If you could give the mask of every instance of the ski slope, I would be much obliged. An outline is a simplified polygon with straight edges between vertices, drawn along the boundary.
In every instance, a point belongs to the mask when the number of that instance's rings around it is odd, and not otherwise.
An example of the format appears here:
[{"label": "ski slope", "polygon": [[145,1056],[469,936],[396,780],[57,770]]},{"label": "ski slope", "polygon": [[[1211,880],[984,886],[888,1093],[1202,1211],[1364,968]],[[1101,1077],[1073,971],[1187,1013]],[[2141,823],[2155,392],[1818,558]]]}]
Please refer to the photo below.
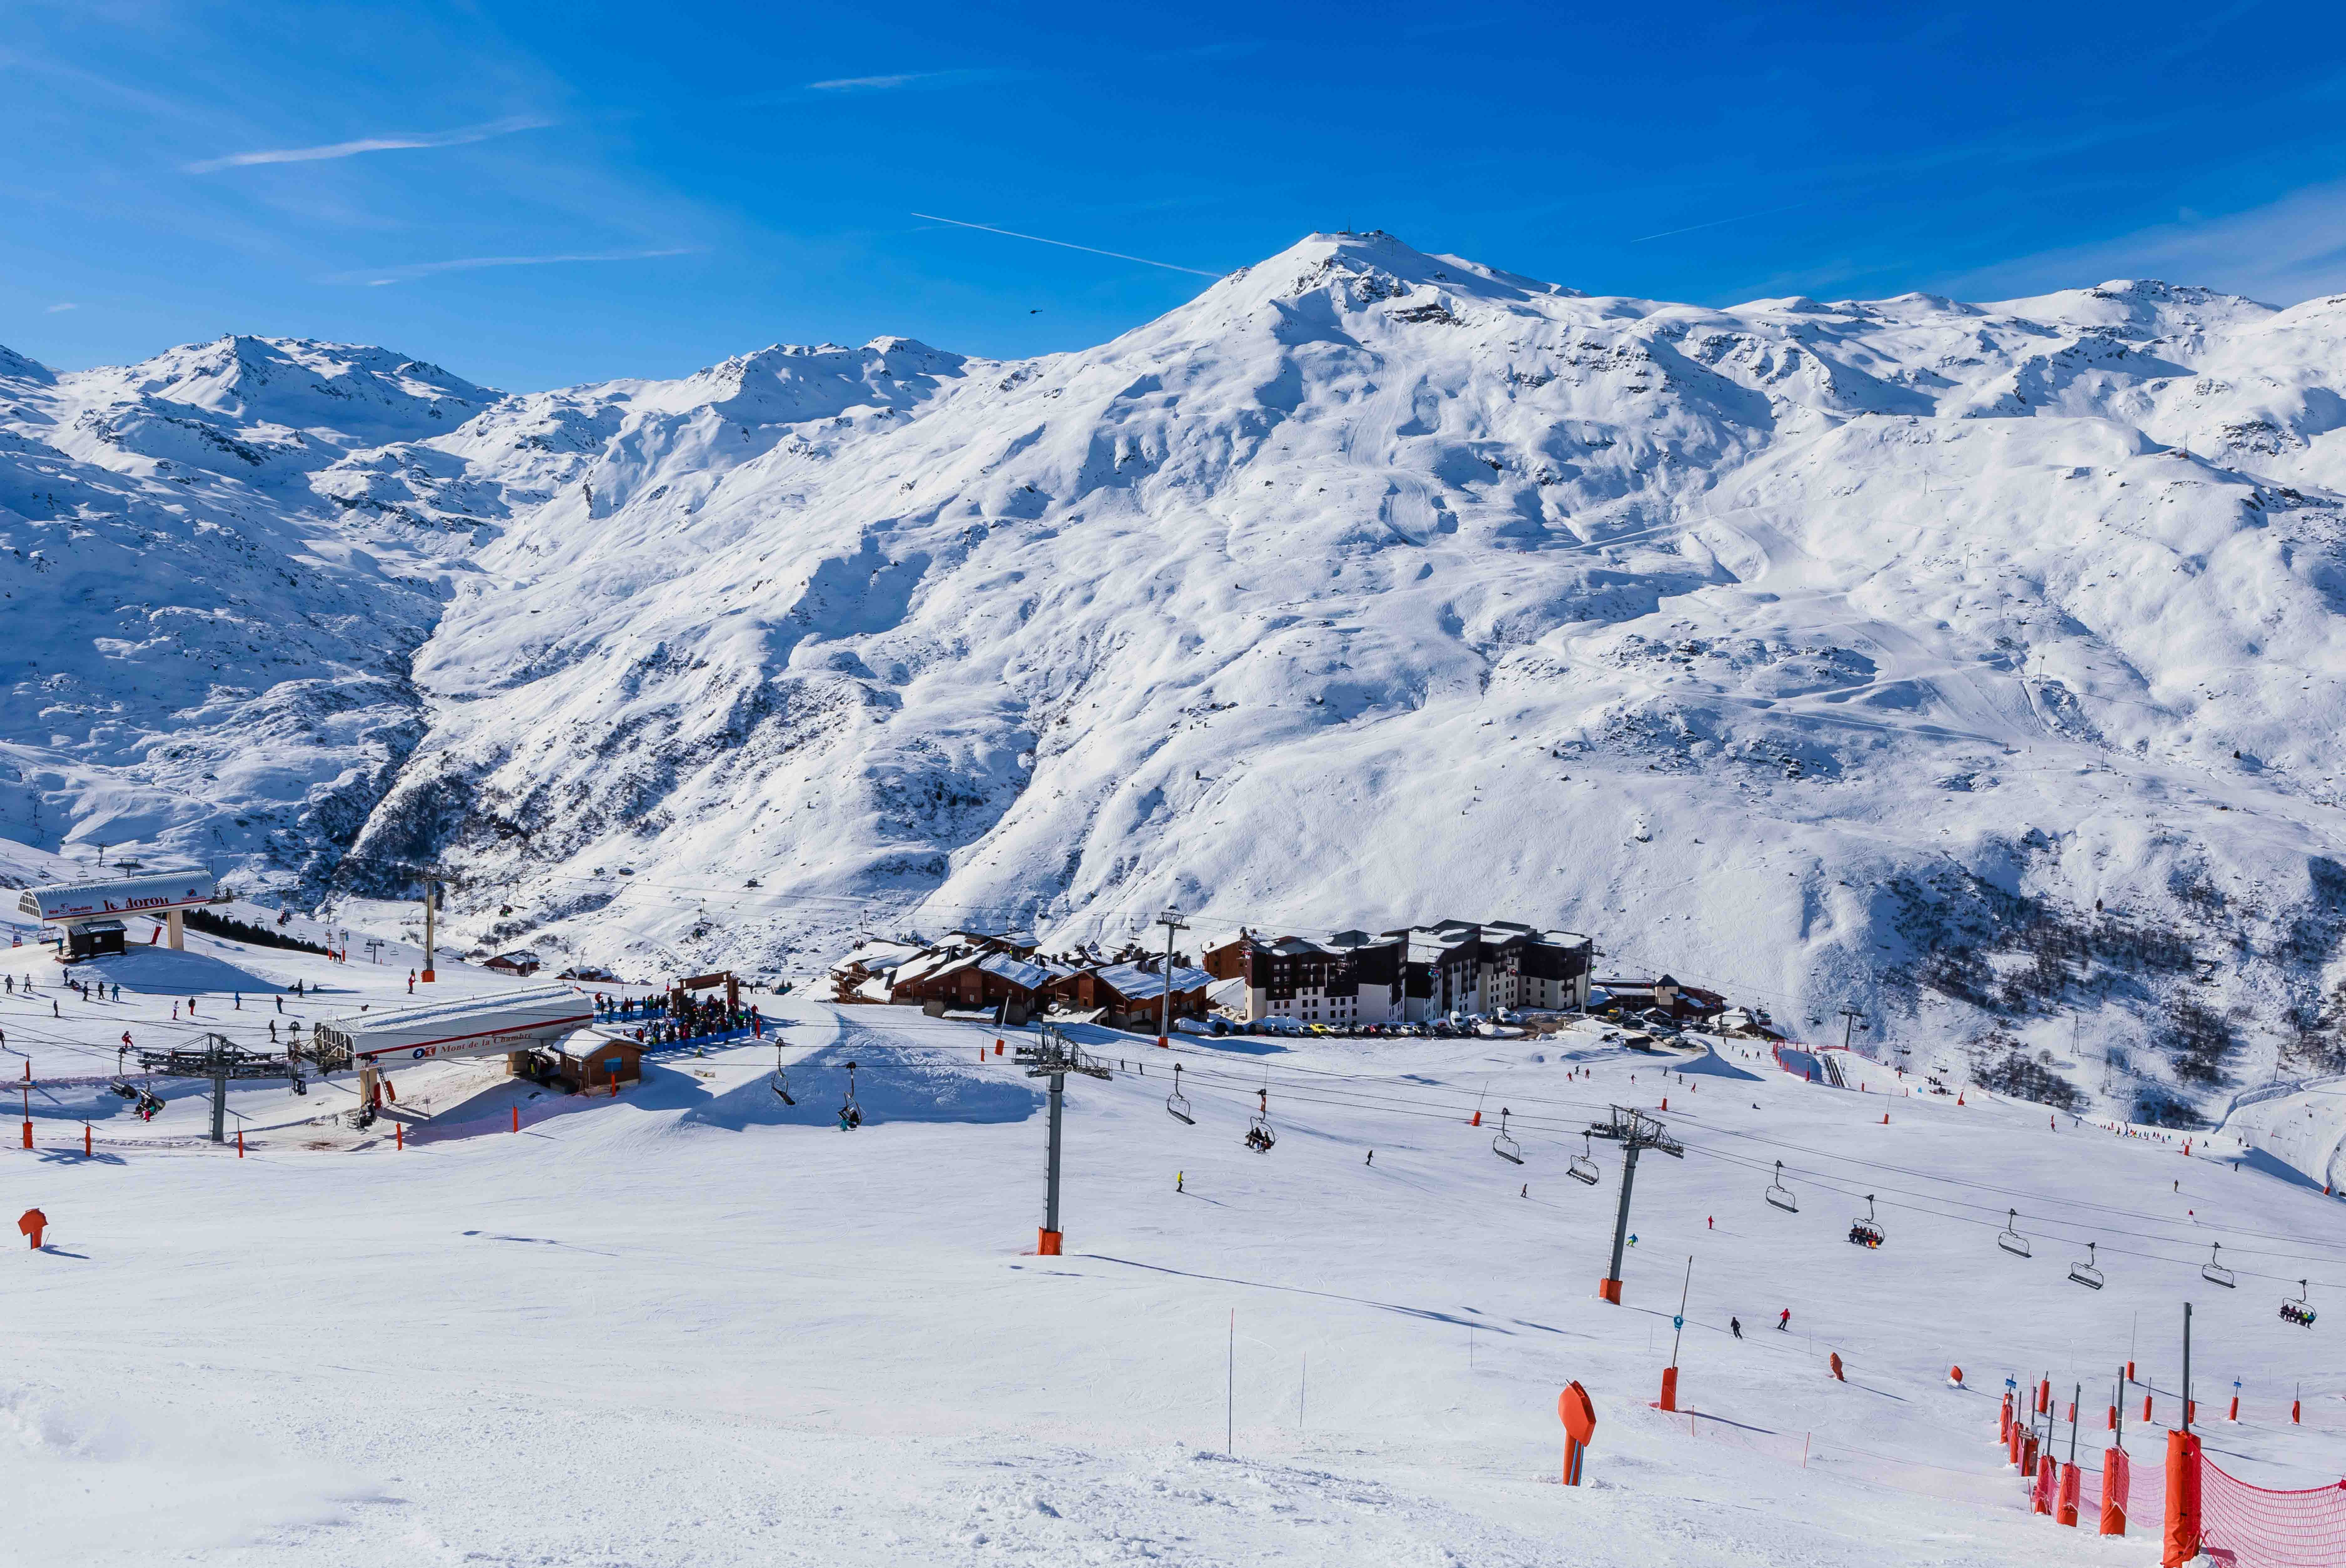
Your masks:
[{"label": "ski slope", "polygon": [[[2109,1381],[2130,1353],[2172,1422],[2181,1303],[2196,1304],[2195,1382],[2212,1456],[2268,1486],[2313,1486],[2346,1474],[2346,1377],[2330,1347],[2346,1274],[2340,1207],[2304,1185],[1967,1091],[1962,1105],[1861,1074],[1848,1091],[1806,1083],[1734,1040],[1672,1064],[1570,1033],[1549,1040],[1184,1042],[1178,1052],[1090,1028],[1079,1035],[1117,1074],[1068,1090],[1063,1257],[1035,1257],[1045,1147],[1038,1087],[992,1058],[990,1028],[892,1009],[757,998],[789,1020],[784,1044],[668,1054],[620,1096],[543,1105],[471,1064],[399,1072],[399,1117],[449,1135],[408,1145],[303,1121],[347,1104],[347,1086],[240,1088],[248,1156],[199,1148],[200,1102],[177,1094],[153,1125],[105,1115],[85,1160],[81,1118],[121,1103],[87,1079],[122,1032],[164,1035],[172,997],[244,1040],[296,980],[319,1011],[404,997],[404,962],[344,964],[191,937],[189,951],[109,960],[126,1002],[50,1007],[52,963],[30,998],[0,994],[0,1030],[33,1072],[36,1151],[0,1150],[9,1192],[50,1217],[49,1249],[1,1253],[12,1349],[0,1382],[0,1502],[24,1560],[119,1563],[1063,1563],[1984,1564],[2156,1561],[2148,1520],[2123,1543],[2065,1535],[2028,1514],[1992,1440],[2003,1378],[2084,1383],[2089,1462]],[[1639,1164],[1623,1307],[1599,1302],[1621,1161],[1598,1141],[1599,1186],[1565,1179],[1578,1128],[1616,1104],[1653,1111],[1688,1147]],[[1600,1424],[1585,1488],[1561,1488],[1557,1390],[1576,1378],[1595,1396]],[[1650,1411],[1690,1257],[1680,1396],[1693,1420]],[[2273,1316],[2303,1275],[2324,1318],[2308,1332]],[[1877,1252],[1842,1239],[1870,1191],[1889,1239]],[[1266,1156],[1239,1141],[1261,1088],[1279,1139]],[[831,1120],[852,1059],[866,1125],[842,1134]],[[2091,1239],[2109,1283],[2091,1293],[2065,1278]],[[2025,1262],[1994,1246],[2008,1207],[2035,1241]],[[2240,1282],[2220,1291],[2196,1272],[2215,1240]],[[1800,1213],[1761,1201],[1780,1157]],[[1502,1105],[1526,1163],[1490,1152]],[[1175,1059],[1197,1124],[1166,1115]],[[517,983],[451,964],[451,990]],[[768,1086],[779,1054],[799,1105],[783,1107]],[[2232,1378],[2245,1383],[2244,1420],[2220,1420]]]}]

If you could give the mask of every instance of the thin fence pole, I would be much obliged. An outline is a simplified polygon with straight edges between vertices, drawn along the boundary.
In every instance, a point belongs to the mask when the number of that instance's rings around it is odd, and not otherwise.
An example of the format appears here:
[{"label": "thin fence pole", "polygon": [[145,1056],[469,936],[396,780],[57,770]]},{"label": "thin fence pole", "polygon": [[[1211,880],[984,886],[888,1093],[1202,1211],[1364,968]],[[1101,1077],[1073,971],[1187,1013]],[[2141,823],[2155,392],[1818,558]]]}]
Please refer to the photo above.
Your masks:
[{"label": "thin fence pole", "polygon": [[1226,1355],[1226,1455],[1234,1456],[1234,1364],[1235,1344],[1235,1308],[1230,1309],[1228,1346]]}]

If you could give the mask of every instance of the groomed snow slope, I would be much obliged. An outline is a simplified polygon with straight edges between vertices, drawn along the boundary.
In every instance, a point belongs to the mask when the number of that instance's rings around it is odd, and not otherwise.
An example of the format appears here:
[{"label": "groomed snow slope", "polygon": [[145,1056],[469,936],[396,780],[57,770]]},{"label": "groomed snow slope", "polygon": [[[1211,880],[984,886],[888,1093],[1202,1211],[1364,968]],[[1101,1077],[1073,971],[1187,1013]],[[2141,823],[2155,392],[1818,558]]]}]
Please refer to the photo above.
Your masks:
[{"label": "groomed snow slope", "polygon": [[[398,372],[414,383],[281,504],[399,575],[433,615],[395,692],[411,721],[358,734],[269,796],[364,804],[364,827],[315,806],[276,843],[229,838],[218,813],[147,819],[185,852],[242,848],[252,885],[403,897],[420,863],[454,866],[463,936],[621,966],[772,969],[832,956],[864,918],[935,930],[972,917],[1028,921],[1054,939],[1122,938],[1177,902],[1218,939],[1240,923],[1306,932],[1470,914],[1590,931],[1621,968],[1668,969],[1801,1023],[1852,1001],[1880,1019],[1879,1050],[2032,1061],[2115,1110],[2179,1118],[2337,1045],[2341,620],[2341,300],[2288,309],[2148,281],[2004,302],[1763,300],[1726,311],[1579,294],[1368,234],[1321,234],[1210,286],[1194,301],[1098,349],[1008,364],[909,342],[762,350],[675,382],[620,382],[504,399],[448,431],[364,444],[483,393],[425,366]],[[36,841],[85,839],[130,767],[70,772],[83,741],[44,739],[21,682],[20,768],[44,809]],[[2103,1096],[2102,1048],[2132,1052]],[[146,369],[107,385],[179,386]]]},{"label": "groomed snow slope", "polygon": [[[1070,1090],[1064,1257],[1033,1257],[1044,1135],[1033,1084],[977,1059],[992,1032],[911,1011],[783,1003],[796,1112],[770,1094],[770,1048],[670,1056],[617,1100],[570,1100],[506,1133],[510,1086],[444,1101],[444,1142],[291,1125],[256,1135],[247,1158],[172,1145],[201,1126],[198,1102],[177,1096],[157,1123],[100,1122],[97,1159],[79,1156],[80,1114],[114,1097],[74,1084],[125,1028],[158,1042],[195,962],[217,965],[199,1017],[256,1044],[270,987],[304,982],[294,1013],[403,997],[403,965],[349,965],[196,939],[191,952],[108,961],[127,1001],[91,1003],[0,994],[0,1026],[36,1074],[37,1152],[0,1152],[11,1192],[49,1215],[51,1249],[4,1253],[12,1344],[0,1390],[0,1499],[26,1561],[391,1564],[438,1560],[630,1564],[1032,1563],[1973,1565],[2156,1561],[2144,1496],[2132,1537],[2106,1543],[2030,1517],[1992,1439],[2004,1377],[2084,1383],[2089,1466],[2109,1380],[2130,1353],[2172,1422],[2180,1302],[2198,1305],[2194,1386],[2208,1418],[2242,1379],[2245,1420],[2202,1420],[2216,1462],[2261,1485],[2319,1486],[2346,1471],[2346,1387],[2329,1351],[2342,1236],[2334,1201],[2167,1144],[2047,1125],[2041,1107],[1838,1092],[1798,1082],[1733,1044],[1682,1080],[1597,1038],[1183,1052],[1194,1127],[1164,1114],[1168,1052],[1096,1033],[1092,1048],[1130,1072]],[[1624,1308],[1597,1302],[1620,1160],[1599,1142],[1600,1186],[1565,1180],[1572,1128],[1612,1103],[1659,1107],[1689,1153],[1640,1164]],[[1576,1378],[1595,1395],[1601,1423],[1583,1490],[1558,1487],[1557,1390]],[[1681,1391],[1693,1428],[1648,1411],[1691,1255]],[[299,1103],[263,1084],[232,1097],[256,1126],[348,1101],[342,1080]],[[1527,1163],[1494,1159],[1476,1106],[1509,1105]],[[472,1067],[427,1066],[398,1074],[402,1116]],[[871,1124],[851,1135],[826,1125],[852,1056]],[[2307,1273],[2324,1319],[2310,1332],[2278,1322],[2273,1307]],[[1260,1084],[1280,1137],[1268,1157],[1239,1142]],[[1870,1252],[1842,1237],[1872,1191],[1890,1240]],[[2013,1259],[1991,1237],[2014,1205],[2038,1255]],[[2090,1238],[2110,1283],[2094,1294],[2064,1277]],[[2208,1288],[2196,1265],[2219,1238],[2240,1287]],[[1779,1157],[1802,1208],[1787,1216],[1760,1196]],[[447,985],[489,989],[495,977],[452,966]]]}]

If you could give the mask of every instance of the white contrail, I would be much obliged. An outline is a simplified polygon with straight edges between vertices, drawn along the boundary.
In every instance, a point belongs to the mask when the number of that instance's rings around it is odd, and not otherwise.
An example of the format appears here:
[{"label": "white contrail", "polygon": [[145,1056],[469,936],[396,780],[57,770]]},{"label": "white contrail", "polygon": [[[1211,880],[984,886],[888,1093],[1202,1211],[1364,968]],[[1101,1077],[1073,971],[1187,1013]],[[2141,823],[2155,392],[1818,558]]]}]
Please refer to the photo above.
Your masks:
[{"label": "white contrail", "polygon": [[625,251],[474,257],[342,272],[327,276],[320,280],[332,283],[362,283],[376,286],[405,281],[450,271],[481,269],[583,262],[603,262],[644,260],[695,253],[696,248],[669,248]]},{"label": "white contrail", "polygon": [[903,86],[921,80],[955,74],[947,72],[912,72],[885,75],[821,80],[804,84],[809,90],[834,91],[868,89],[882,90]]},{"label": "white contrail", "polygon": [[913,211],[912,215],[931,220],[1132,261],[1163,269],[1219,279],[1222,273],[1177,265],[1106,249],[1022,233],[991,226]]},{"label": "white contrail", "polygon": [[1627,243],[1641,243],[1647,240],[1677,235],[1792,209],[1811,204],[1806,201],[1709,221],[1639,237]]},{"label": "white contrail", "polygon": [[543,128],[556,122],[541,117],[517,117],[440,133],[396,134],[305,148],[260,150],[203,160],[183,166],[183,172],[206,173],[246,166],[334,159],[376,151],[431,148],[464,145],[527,129]]}]

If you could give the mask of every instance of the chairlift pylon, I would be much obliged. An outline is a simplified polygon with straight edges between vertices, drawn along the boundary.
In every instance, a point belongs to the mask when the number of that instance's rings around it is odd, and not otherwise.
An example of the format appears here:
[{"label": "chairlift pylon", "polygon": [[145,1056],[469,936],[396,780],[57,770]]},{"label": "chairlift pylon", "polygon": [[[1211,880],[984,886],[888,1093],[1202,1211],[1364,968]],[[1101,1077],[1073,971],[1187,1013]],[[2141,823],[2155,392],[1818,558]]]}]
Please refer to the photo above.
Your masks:
[{"label": "chairlift pylon", "polygon": [[1501,1126],[1492,1144],[1493,1152],[1500,1157],[1519,1166],[1525,1163],[1518,1142],[1513,1138],[1508,1130],[1509,1109],[1503,1106]]},{"label": "chairlift pylon", "polygon": [[1874,1215],[1874,1195],[1867,1195],[1868,1215],[1852,1219],[1847,1239],[1852,1244],[1871,1248],[1879,1248],[1885,1239],[1884,1233]]},{"label": "chairlift pylon", "polygon": [[1267,1087],[1259,1091],[1259,1109],[1252,1118],[1244,1140],[1248,1146],[1260,1153],[1269,1153],[1275,1144],[1277,1138],[1268,1118]]},{"label": "chairlift pylon", "polygon": [[856,1097],[854,1084],[858,1064],[851,1060],[844,1064],[848,1074],[848,1082],[844,1098],[838,1113],[840,1130],[852,1130],[861,1126],[862,1119],[859,1104]]},{"label": "chairlift pylon", "polygon": [[1584,1155],[1571,1156],[1566,1174],[1570,1177],[1586,1185],[1598,1185],[1602,1175],[1593,1157],[1589,1135],[1584,1132]]},{"label": "chairlift pylon", "polygon": [[2220,1243],[2211,1244],[2211,1258],[2200,1270],[2202,1277],[2210,1283],[2228,1288],[2237,1288],[2237,1283],[2234,1272],[2219,1264]]},{"label": "chairlift pylon", "polygon": [[1166,1107],[1169,1115],[1186,1125],[1194,1125],[1190,1104],[1180,1089],[1180,1074],[1183,1069],[1181,1064],[1177,1062],[1174,1065],[1174,1086],[1166,1102]]},{"label": "chairlift pylon", "polygon": [[2300,1327],[2311,1328],[2317,1317],[2316,1309],[2310,1307],[2308,1293],[2308,1281],[2301,1278],[2300,1296],[2294,1298],[2284,1298],[2280,1307],[2279,1316],[2284,1320]]},{"label": "chairlift pylon", "polygon": [[1799,1213],[1799,1207],[1795,1195],[1780,1182],[1784,1162],[1778,1160],[1775,1166],[1775,1177],[1763,1195],[1769,1204],[1789,1213]]},{"label": "chairlift pylon", "polygon": [[2016,1208],[2008,1208],[2007,1226],[1998,1233],[1996,1239],[1998,1247],[2009,1253],[2025,1258],[2033,1256],[2028,1237],[2016,1230]]},{"label": "chairlift pylon", "polygon": [[2098,1290],[2104,1288],[2104,1278],[2096,1264],[2097,1243],[2088,1242],[2088,1258],[2081,1263],[2073,1263],[2068,1277],[2071,1280],[2087,1288]]}]

